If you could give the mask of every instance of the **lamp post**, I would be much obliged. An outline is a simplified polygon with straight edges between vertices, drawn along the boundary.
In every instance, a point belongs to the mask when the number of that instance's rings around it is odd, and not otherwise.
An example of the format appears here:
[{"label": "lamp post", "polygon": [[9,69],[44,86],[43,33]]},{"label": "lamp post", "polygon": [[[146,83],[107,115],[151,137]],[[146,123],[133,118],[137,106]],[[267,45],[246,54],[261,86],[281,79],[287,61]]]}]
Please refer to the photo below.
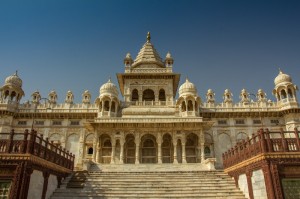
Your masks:
[{"label": "lamp post", "polygon": [[[34,111],[32,119],[32,123],[31,130],[33,130],[35,119],[37,109],[37,105],[38,106],[40,101],[43,100],[45,100],[45,107],[46,105],[46,100],[49,104],[50,102],[51,101],[47,98],[41,98],[39,99],[38,100],[36,104],[35,103]],[[45,108],[48,109],[52,109],[49,107]]]}]

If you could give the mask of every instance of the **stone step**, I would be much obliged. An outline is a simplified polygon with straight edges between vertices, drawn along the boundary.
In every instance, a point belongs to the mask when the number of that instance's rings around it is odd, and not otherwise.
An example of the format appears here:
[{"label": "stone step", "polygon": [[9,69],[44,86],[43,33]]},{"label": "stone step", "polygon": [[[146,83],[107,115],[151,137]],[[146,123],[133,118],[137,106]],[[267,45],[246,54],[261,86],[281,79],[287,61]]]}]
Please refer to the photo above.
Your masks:
[{"label": "stone step", "polygon": [[217,192],[219,193],[213,192],[204,192],[176,191],[170,191],[166,192],[157,190],[158,191],[146,191],[148,190],[142,191],[130,191],[125,192],[121,191],[101,191],[86,193],[88,192],[78,193],[71,193],[67,192],[65,193],[61,192],[57,193],[55,192],[52,197],[59,196],[72,196],[76,197],[81,196],[91,196],[89,197],[97,196],[101,196],[105,194],[107,196],[121,196],[119,195],[126,196],[140,196],[147,195],[152,197],[155,195],[162,197],[163,196],[181,196],[185,196],[195,194],[193,195],[197,194],[200,196],[227,196],[242,196],[241,192]]},{"label": "stone step", "polygon": [[208,199],[244,199],[246,198],[241,195],[223,195],[217,196],[214,194],[209,195],[189,194],[180,195],[176,194],[170,194],[163,196],[161,195],[151,194],[151,196],[134,194],[129,194],[131,195],[125,194],[97,194],[99,195],[83,196],[52,196],[51,199],[63,199],[67,198],[78,199],[98,199],[103,198],[107,199],[122,198],[126,198],[130,199],[137,198],[159,199],[159,198],[163,199],[178,198],[184,199],[182,198],[189,198]]},{"label": "stone step", "polygon": [[229,199],[245,199],[245,198],[241,191],[236,188],[233,179],[222,171],[168,171],[147,172],[142,169],[138,172],[119,171],[101,172],[75,173],[69,181],[67,189],[57,189],[50,198],[53,199],[100,199],[129,198],[127,199],[142,198],[156,198],[154,199],[178,198]]}]

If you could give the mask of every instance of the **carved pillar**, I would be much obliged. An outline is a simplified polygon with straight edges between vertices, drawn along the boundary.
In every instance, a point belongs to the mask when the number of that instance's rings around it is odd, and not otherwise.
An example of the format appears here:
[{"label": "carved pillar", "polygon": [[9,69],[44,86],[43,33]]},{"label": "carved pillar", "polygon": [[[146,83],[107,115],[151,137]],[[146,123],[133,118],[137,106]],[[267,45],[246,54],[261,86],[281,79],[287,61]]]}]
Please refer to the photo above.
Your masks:
[{"label": "carved pillar", "polygon": [[185,148],[186,144],[186,140],[184,137],[181,141],[182,147],[182,163],[187,163],[186,160],[186,146]]},{"label": "carved pillar", "polygon": [[155,93],[155,102],[158,102],[159,100],[159,91],[157,90],[156,89],[154,95]]},{"label": "carved pillar", "polygon": [[77,166],[78,165],[81,169],[82,167],[84,155],[87,153],[84,152],[85,138],[85,134],[83,130],[80,134],[79,145],[79,153]]},{"label": "carved pillar", "polygon": [[124,139],[121,139],[120,142],[120,163],[123,164],[124,162],[124,143],[125,143]]},{"label": "carved pillar", "polygon": [[161,164],[162,162],[162,149],[161,151],[162,147],[161,149],[162,145],[162,141],[161,134],[159,131],[157,138],[158,152],[158,163]]},{"label": "carved pillar", "polygon": [[175,139],[174,141],[173,139],[174,152],[174,156],[173,154],[174,159],[173,162],[174,164],[178,164],[177,155],[177,139]]},{"label": "carved pillar", "polygon": [[272,199],[276,197],[275,196],[273,184],[272,176],[269,166],[269,164],[266,160],[262,165],[262,169],[264,176],[266,188],[268,198]]},{"label": "carved pillar", "polygon": [[[103,113],[104,111],[104,107],[105,101],[102,101],[102,108],[101,112]],[[103,115],[103,114],[102,113],[102,115]]]},{"label": "carved pillar", "polygon": [[98,153],[97,150],[98,152],[97,147],[98,137],[96,132],[94,133],[93,144],[93,158],[92,158],[95,163],[96,161],[96,154]]},{"label": "carved pillar", "polygon": [[95,153],[93,153],[93,156],[95,154],[95,161],[98,163],[100,163],[100,157],[101,143],[99,142],[97,142],[95,149]]},{"label": "carved pillar", "polygon": [[139,136],[136,132],[135,134],[135,147],[136,145],[135,154],[135,164],[139,164],[140,163],[139,160],[139,149],[140,141]]},{"label": "carved pillar", "polygon": [[[272,176],[274,189],[272,190],[275,190],[275,194],[277,199],[283,199],[284,197],[282,189],[281,182],[278,169],[278,165],[274,162],[271,162],[270,165],[270,171]],[[267,188],[266,188],[267,190],[269,189]]]},{"label": "carved pillar", "polygon": [[200,146],[201,154],[201,162],[203,163],[205,159],[204,147],[204,143],[205,142],[201,143],[201,148]]},{"label": "carved pillar", "polygon": [[112,149],[111,156],[111,160],[110,164],[115,164],[115,154],[116,142],[115,138],[113,138],[112,143]]},{"label": "carved pillar", "polygon": [[246,175],[248,187],[249,197],[250,199],[254,199],[253,190],[251,176],[252,178],[252,171],[246,170]]},{"label": "carved pillar", "polygon": [[19,194],[19,197],[16,198],[20,198],[24,199],[27,198],[28,194],[30,181],[31,175],[33,171],[33,170],[30,164],[25,164],[26,166],[24,167],[23,176],[23,177],[21,181],[21,190]]}]

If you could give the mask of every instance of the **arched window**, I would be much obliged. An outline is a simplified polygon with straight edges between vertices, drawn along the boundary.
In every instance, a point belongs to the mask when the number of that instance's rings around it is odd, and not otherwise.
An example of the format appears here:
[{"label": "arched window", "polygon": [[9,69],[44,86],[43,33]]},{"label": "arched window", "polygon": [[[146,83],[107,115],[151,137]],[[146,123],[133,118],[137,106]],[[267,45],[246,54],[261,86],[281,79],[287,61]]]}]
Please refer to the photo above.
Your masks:
[{"label": "arched window", "polygon": [[183,113],[184,112],[186,111],[186,104],[184,100],[182,103],[181,109]]},{"label": "arched window", "polygon": [[191,100],[188,100],[188,111],[193,111],[193,104]]},{"label": "arched window", "polygon": [[285,90],[283,90],[285,89],[281,90],[281,99],[285,99],[287,96]]},{"label": "arched window", "polygon": [[289,98],[293,98],[293,94],[291,89],[288,89],[288,94]]},{"label": "arched window", "polygon": [[111,107],[111,112],[115,112],[115,102],[113,100]]},{"label": "arched window", "polygon": [[93,154],[93,148],[91,147],[88,148],[88,153],[89,155]]},{"label": "arched window", "polygon": [[155,99],[154,91],[150,89],[146,89],[143,93],[143,101],[154,101]]},{"label": "arched window", "polygon": [[160,89],[159,92],[159,100],[162,101],[166,101],[165,90],[164,89]]},{"label": "arched window", "polygon": [[198,108],[198,104],[199,103],[195,102],[195,111],[198,112],[199,106]]},{"label": "arched window", "polygon": [[5,93],[5,100],[9,95],[9,90],[6,90]]},{"label": "arched window", "polygon": [[209,147],[207,146],[205,146],[204,150],[205,156],[210,156],[211,155],[211,151]]},{"label": "arched window", "polygon": [[136,89],[135,88],[132,92],[132,96],[131,101],[138,101],[139,97],[138,94],[138,90]]},{"label": "arched window", "polygon": [[104,111],[109,111],[109,101],[105,101],[104,106]]},{"label": "arched window", "polygon": [[11,100],[13,100],[16,95],[16,92],[14,90],[11,94]]}]

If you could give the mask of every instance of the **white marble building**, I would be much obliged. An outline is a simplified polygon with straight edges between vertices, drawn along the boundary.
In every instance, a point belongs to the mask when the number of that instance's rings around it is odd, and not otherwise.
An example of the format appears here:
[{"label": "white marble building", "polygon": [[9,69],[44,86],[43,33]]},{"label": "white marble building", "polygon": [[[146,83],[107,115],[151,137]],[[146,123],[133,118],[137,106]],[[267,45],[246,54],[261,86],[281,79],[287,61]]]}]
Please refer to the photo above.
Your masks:
[{"label": "white marble building", "polygon": [[[275,131],[281,128],[288,131],[300,126],[300,110],[296,96],[297,86],[293,84],[290,76],[280,71],[274,81],[275,85],[273,93],[276,97],[276,102],[268,101],[265,93],[262,89],[258,90],[255,101],[250,99],[250,95],[244,88],[240,94],[240,99],[239,103],[234,103],[229,88],[224,91],[222,103],[216,103],[214,91],[210,88],[206,94],[206,99],[201,99],[198,95],[196,87],[188,78],[178,89],[180,74],[173,73],[173,58],[169,52],[163,61],[150,41],[150,34],[148,33],[146,41],[134,61],[128,52],[124,60],[125,72],[117,74],[119,88],[110,80],[100,87],[99,95],[93,103],[88,89],[82,95],[82,103],[76,105],[73,101],[74,97],[71,91],[67,91],[65,103],[57,104],[57,95],[55,91],[50,92],[47,99],[42,98],[38,92],[33,92],[31,102],[21,104],[20,101],[24,93],[22,89],[22,81],[17,73],[7,77],[3,85],[0,89],[0,132],[9,132],[12,128],[17,132],[22,132],[26,129],[33,128],[58,145],[62,145],[76,155],[76,164],[79,169],[85,160],[106,164],[115,164],[172,163],[177,164],[200,163],[209,157],[216,157],[216,167],[222,167],[221,154],[233,146],[240,140],[250,136],[260,128],[267,128],[271,131]],[[119,90],[124,98],[120,99]],[[176,98],[177,90],[180,95]]]}]

